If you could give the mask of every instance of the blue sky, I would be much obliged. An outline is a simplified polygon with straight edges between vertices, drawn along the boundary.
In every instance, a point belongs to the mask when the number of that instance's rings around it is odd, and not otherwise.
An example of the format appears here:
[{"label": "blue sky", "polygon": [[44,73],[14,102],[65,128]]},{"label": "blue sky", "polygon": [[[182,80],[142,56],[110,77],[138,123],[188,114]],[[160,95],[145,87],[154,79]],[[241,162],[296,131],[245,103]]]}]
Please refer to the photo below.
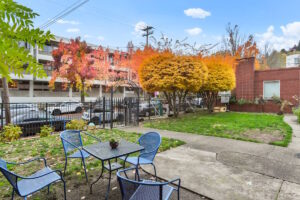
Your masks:
[{"label": "blue sky", "polygon": [[[135,45],[140,46],[145,40],[140,34],[137,28],[140,25],[147,24],[155,27],[155,36],[159,37],[161,32],[170,37],[176,39],[181,39],[188,37],[189,42],[200,44],[216,43],[220,42],[225,33],[225,28],[228,23],[240,25],[240,32],[244,35],[253,34],[261,48],[266,42],[273,48],[278,49],[290,47],[300,39],[300,0],[294,0],[213,0],[115,0],[106,1],[102,0],[91,0],[77,10],[50,27],[50,29],[54,34],[65,37],[72,38],[80,36],[87,41],[99,45],[122,48],[126,46],[128,41],[132,40]],[[35,25],[38,26],[42,24],[76,1],[77,0],[15,0],[18,2],[31,8],[40,15],[35,21]]]}]

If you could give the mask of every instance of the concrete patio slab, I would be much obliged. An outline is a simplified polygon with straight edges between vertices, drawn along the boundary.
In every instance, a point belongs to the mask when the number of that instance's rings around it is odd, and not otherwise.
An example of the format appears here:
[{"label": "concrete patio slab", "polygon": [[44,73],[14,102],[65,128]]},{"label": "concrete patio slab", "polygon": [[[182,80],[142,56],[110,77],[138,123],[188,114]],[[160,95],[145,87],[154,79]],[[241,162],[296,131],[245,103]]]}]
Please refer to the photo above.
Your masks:
[{"label": "concrete patio slab", "polygon": [[277,200],[295,200],[300,199],[300,185],[297,184],[284,181],[283,183],[279,194]]},{"label": "concrete patio slab", "polygon": [[[216,161],[216,154],[211,152],[207,152],[190,148],[186,146],[182,146],[159,154],[156,156],[155,163],[157,168],[158,176],[167,179],[171,179],[175,177],[180,177],[182,181],[183,186],[191,190],[204,195],[210,198],[218,200],[238,200],[243,199],[248,200],[256,200],[260,199],[265,200],[273,200],[277,197],[282,181],[278,179],[256,173],[233,167],[228,166]],[[147,171],[151,172],[154,170],[150,167],[145,167]]]},{"label": "concrete patio slab", "polygon": [[233,152],[222,152],[217,155],[217,160],[222,163],[231,166],[236,167],[261,174],[267,175],[273,177],[280,179],[289,181],[300,184],[300,166],[286,163],[279,160],[271,159],[248,154]]}]

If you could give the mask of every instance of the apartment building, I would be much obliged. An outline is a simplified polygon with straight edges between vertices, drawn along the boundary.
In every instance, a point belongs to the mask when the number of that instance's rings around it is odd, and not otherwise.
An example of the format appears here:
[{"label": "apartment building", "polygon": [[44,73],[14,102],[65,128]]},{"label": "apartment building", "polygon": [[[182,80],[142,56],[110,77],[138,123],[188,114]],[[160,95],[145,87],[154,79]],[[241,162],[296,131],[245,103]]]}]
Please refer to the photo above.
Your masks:
[{"label": "apartment building", "polygon": [[286,68],[296,67],[300,67],[300,54],[293,54],[291,55],[287,55],[286,58]]},{"label": "apartment building", "polygon": [[[42,50],[24,43],[20,43],[20,46],[23,46],[29,50],[31,54],[35,57],[38,62],[44,65],[44,69],[48,77],[40,79],[32,76],[34,75],[24,74],[23,77],[18,77],[13,74],[11,75],[13,82],[9,83],[10,101],[13,102],[51,102],[74,101],[80,101],[80,92],[74,88],[69,88],[66,90],[63,89],[62,84],[59,80],[56,81],[54,90],[51,90],[48,83],[51,78],[52,71],[53,69],[51,63],[53,60],[52,55],[52,51],[57,48],[60,41],[69,42],[69,39],[61,37],[56,36],[55,39],[45,44],[44,49]],[[87,92],[86,101],[93,101],[104,96],[111,96],[107,88],[107,82],[102,80],[95,80],[93,85]],[[128,85],[122,85],[114,92],[114,97],[126,97],[135,96],[133,89]],[[130,78],[130,70],[127,68],[115,68],[113,61],[113,50],[110,55],[111,65],[111,70],[120,70],[128,73],[128,78]],[[97,48],[97,46],[92,44],[87,44],[93,48]],[[2,90],[2,84],[0,81],[0,89]]]}]

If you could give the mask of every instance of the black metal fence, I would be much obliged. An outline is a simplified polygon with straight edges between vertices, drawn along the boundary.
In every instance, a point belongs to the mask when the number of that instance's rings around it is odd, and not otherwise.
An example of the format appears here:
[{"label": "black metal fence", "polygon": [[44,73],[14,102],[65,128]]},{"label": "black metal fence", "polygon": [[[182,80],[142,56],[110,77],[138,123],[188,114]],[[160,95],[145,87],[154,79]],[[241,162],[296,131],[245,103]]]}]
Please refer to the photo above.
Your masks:
[{"label": "black metal fence", "polygon": [[[5,125],[9,123],[20,126],[23,132],[23,136],[29,136],[34,135],[40,132],[40,128],[44,125],[51,125],[57,131],[65,130],[65,125],[71,120],[77,119],[77,120],[81,119],[86,121],[89,123],[93,123],[100,128],[113,128],[119,126],[139,125],[139,98],[108,98],[102,97],[93,102],[80,103],[78,102],[50,102],[42,103],[14,103],[6,104],[0,103],[1,112],[0,113],[0,129],[2,129]],[[11,121],[9,122],[7,117],[6,110],[9,111]]]},{"label": "black metal fence", "polygon": [[[5,125],[9,123],[20,126],[22,128],[23,136],[29,136],[34,135],[40,132],[40,128],[44,125],[50,125],[57,131],[64,130],[68,122],[75,119],[78,120],[82,119],[89,123],[93,123],[99,128],[113,128],[123,126],[135,126],[139,125],[139,121],[148,120],[170,114],[168,103],[165,99],[154,98],[150,97],[136,98],[110,98],[104,97],[102,98],[98,98],[96,101],[83,103],[70,101],[66,102],[26,103],[14,103],[6,104],[0,103],[0,129],[2,129]],[[197,103],[194,97],[186,98],[186,100],[180,107],[180,111],[187,111],[194,108]],[[11,122],[8,121],[6,115],[6,110],[8,110],[11,117]]]}]

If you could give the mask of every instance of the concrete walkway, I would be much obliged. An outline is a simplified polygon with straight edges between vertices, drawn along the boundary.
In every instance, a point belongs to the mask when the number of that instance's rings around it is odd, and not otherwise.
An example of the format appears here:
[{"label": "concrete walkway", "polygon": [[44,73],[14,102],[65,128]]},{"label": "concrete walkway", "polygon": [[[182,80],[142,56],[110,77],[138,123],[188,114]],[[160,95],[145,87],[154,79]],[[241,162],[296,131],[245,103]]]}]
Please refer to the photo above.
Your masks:
[{"label": "concrete walkway", "polygon": [[[158,154],[155,160],[159,177],[166,179],[171,179],[175,177],[180,177],[184,187],[213,199],[220,200],[248,199],[275,200],[287,200],[300,199],[300,160],[298,156],[300,150],[300,127],[296,122],[293,115],[285,116],[285,121],[291,125],[294,134],[293,141],[288,148],[279,147],[265,144],[260,144],[235,140],[168,131],[139,127],[129,127],[121,129],[130,132],[135,132],[144,133],[150,131],[157,131],[164,137],[177,139],[187,142],[183,146],[166,151]],[[152,167],[145,168],[152,173]]]}]

